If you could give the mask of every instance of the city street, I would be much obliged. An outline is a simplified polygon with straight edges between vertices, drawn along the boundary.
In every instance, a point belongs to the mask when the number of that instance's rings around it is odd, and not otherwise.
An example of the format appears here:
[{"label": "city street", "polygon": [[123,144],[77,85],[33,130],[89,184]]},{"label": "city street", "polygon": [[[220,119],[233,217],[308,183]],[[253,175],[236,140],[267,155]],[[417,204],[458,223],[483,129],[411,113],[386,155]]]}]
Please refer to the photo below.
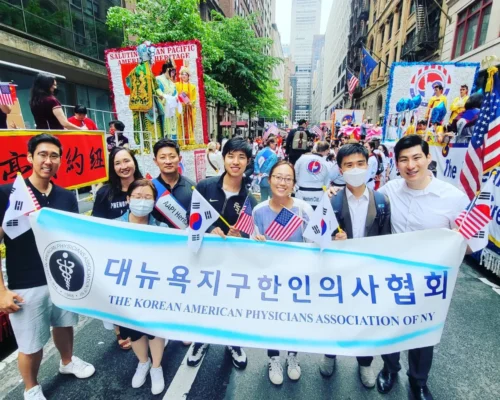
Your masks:
[{"label": "city street", "polygon": [[[152,396],[150,390],[150,379],[141,389],[131,389],[131,381],[137,362],[132,352],[124,352],[118,348],[113,332],[106,331],[100,321],[83,318],[76,331],[75,354],[96,366],[96,374],[88,380],[78,380],[74,377],[57,374],[59,359],[52,343],[48,343],[40,374],[40,382],[48,399],[72,400],[95,399],[147,399],[151,398],[205,400],[228,399],[243,400],[256,399],[408,399],[408,382],[405,375],[407,365],[406,356],[402,357],[403,370],[399,373],[399,380],[390,395],[384,396],[379,394],[376,389],[369,390],[362,387],[358,377],[355,358],[338,357],[336,374],[331,379],[325,379],[319,374],[318,365],[321,355],[299,354],[302,368],[302,376],[299,382],[291,382],[286,376],[282,387],[274,387],[268,380],[266,351],[257,349],[247,349],[249,362],[246,371],[237,371],[231,365],[229,355],[222,346],[211,346],[200,367],[194,369],[186,366],[184,358],[188,348],[177,342],[169,342],[162,362],[167,388],[161,396]],[[479,280],[482,275],[468,265],[463,264],[459,275],[441,344],[436,347],[429,385],[436,399],[475,399],[488,400],[498,399],[500,388],[498,373],[500,369],[500,316],[500,296],[490,287]],[[17,400],[22,398],[23,387],[17,371],[15,353],[0,363],[0,399]],[[377,372],[382,366],[381,357],[376,357],[373,364]]]}]

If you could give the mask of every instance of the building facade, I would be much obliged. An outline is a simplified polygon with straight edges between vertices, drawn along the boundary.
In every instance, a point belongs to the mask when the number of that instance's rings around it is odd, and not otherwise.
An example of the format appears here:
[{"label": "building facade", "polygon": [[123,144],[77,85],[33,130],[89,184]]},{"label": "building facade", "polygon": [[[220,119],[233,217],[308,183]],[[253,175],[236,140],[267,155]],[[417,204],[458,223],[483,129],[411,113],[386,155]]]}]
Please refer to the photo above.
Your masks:
[{"label": "building facade", "polygon": [[279,31],[276,24],[272,24],[273,29],[272,34],[273,43],[271,53],[272,56],[280,59],[281,61],[278,65],[274,67],[273,72],[273,80],[277,80],[279,84],[279,89],[281,92],[281,98],[284,98],[285,71],[284,57],[281,44],[281,40]]},{"label": "building facade", "polygon": [[274,0],[217,0],[219,6],[226,17],[230,18],[236,16],[247,16],[251,14],[254,14],[256,18],[256,22],[254,25],[254,30],[257,36],[270,38],[272,37],[273,9]]},{"label": "building facade", "polygon": [[[333,108],[339,109],[345,107],[347,99],[346,88],[346,82],[347,56],[351,49],[349,49],[349,38],[351,7],[351,0],[333,0],[332,7],[330,11],[325,37],[325,49],[323,79],[322,92],[322,109],[330,110]],[[327,114],[327,120],[331,116]]]},{"label": "building facade", "polygon": [[311,109],[311,82],[313,43],[314,35],[320,34],[321,10],[321,0],[292,0],[292,14],[290,50],[291,58],[295,65],[294,75],[296,88],[293,97],[293,122],[297,121],[301,119],[310,119]]},{"label": "building facade", "polygon": [[368,21],[366,37],[366,48],[379,63],[371,75],[368,86],[362,91],[362,95],[356,99],[353,106],[366,110],[365,116],[376,122],[382,120],[385,107],[390,67],[393,62],[402,61],[412,62],[421,61],[433,61],[440,60],[445,30],[447,6],[443,0],[402,0],[398,1],[380,0],[370,0]]}]

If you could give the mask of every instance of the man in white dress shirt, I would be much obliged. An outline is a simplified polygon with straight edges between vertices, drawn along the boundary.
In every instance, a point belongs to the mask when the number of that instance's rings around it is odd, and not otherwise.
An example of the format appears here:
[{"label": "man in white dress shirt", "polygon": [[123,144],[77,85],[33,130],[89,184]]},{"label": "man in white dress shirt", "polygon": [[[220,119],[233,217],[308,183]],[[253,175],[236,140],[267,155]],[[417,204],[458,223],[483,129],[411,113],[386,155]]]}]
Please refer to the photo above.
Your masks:
[{"label": "man in white dress shirt", "polygon": [[[419,135],[409,135],[399,140],[395,147],[395,154],[396,164],[402,179],[391,180],[378,191],[388,196],[391,204],[391,215],[392,233],[398,233],[437,228],[455,229],[454,221],[457,217],[468,205],[469,201],[467,196],[461,191],[449,183],[436,179],[429,173],[428,168],[431,161],[428,144]],[[409,350],[409,369],[408,373],[411,389],[415,399],[422,400],[434,399],[427,385],[427,381],[433,358],[433,346],[421,348]],[[384,365],[377,378],[377,388],[379,392],[384,394],[389,392],[397,379],[398,371],[402,368],[399,362],[400,352],[391,354],[383,355]]]}]

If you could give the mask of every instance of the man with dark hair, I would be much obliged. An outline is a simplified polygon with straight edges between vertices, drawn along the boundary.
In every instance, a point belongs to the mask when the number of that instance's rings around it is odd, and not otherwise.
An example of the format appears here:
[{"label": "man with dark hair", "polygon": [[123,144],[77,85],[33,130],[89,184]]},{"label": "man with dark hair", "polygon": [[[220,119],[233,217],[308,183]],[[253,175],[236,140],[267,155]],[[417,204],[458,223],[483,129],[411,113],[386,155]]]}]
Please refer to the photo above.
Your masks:
[{"label": "man with dark hair", "polygon": [[[225,174],[205,179],[197,184],[196,188],[200,193],[216,210],[227,222],[231,227],[226,226],[219,218],[206,232],[217,234],[224,238],[228,236],[240,237],[249,237],[232,227],[237,221],[247,196],[253,208],[258,204],[253,196],[246,188],[244,181],[244,173],[252,155],[252,149],[245,139],[239,138],[232,138],[225,143],[222,154],[224,159]],[[194,367],[200,364],[208,348],[208,344],[195,343],[187,359],[187,364]],[[247,367],[247,356],[242,348],[235,346],[226,346],[232,357],[233,365],[240,370]]]},{"label": "man with dark hair", "polygon": [[[170,139],[161,139],[153,146],[154,161],[160,170],[160,174],[157,178],[153,179],[153,183],[157,189],[158,195],[156,199],[157,205],[153,211],[153,215],[156,220],[166,223],[170,228],[184,229],[188,226],[187,215],[190,208],[192,194],[195,183],[188,178],[179,173],[179,164],[182,158],[178,144]],[[168,197],[168,207],[163,207],[158,205],[158,201],[167,191],[171,194]]]},{"label": "man with dark hair", "polygon": [[314,136],[307,131],[307,127],[308,123],[304,118],[298,121],[299,127],[290,131],[286,139],[286,149],[288,156],[289,160],[293,165],[297,161],[300,156],[306,153],[310,150],[308,143],[313,140]]},{"label": "man with dark hair", "polygon": [[[331,201],[337,220],[342,231],[337,230],[334,240],[342,240],[391,234],[390,211],[390,205],[387,197],[367,187],[366,182],[366,176],[368,172],[368,165],[369,155],[365,147],[359,144],[347,144],[340,149],[337,155],[337,161],[346,183],[346,188],[341,190]],[[360,378],[363,385],[368,388],[374,388],[376,381],[375,374],[371,366],[373,359],[372,355],[363,357],[357,357]],[[320,373],[324,376],[329,377],[334,373],[336,359],[336,355],[325,355],[320,364]]]},{"label": "man with dark hair", "polygon": [[125,127],[124,123],[118,120],[113,120],[109,122],[109,132],[111,136],[107,137],[107,147],[109,152],[115,147],[124,147],[129,148],[129,140],[124,134]]},{"label": "man with dark hair", "polygon": [[452,103],[450,107],[451,114],[450,117],[449,124],[452,124],[456,117],[461,113],[465,111],[465,106],[469,98],[468,87],[467,85],[461,85],[460,90],[460,96],[455,98]]},{"label": "man with dark hair", "polygon": [[[395,153],[396,164],[402,179],[392,180],[379,189],[379,193],[386,195],[390,200],[392,208],[391,223],[393,233],[401,233],[427,229],[444,228],[451,229],[455,228],[455,220],[458,216],[467,206],[469,202],[468,197],[456,187],[448,183],[435,178],[429,173],[428,169],[431,159],[429,152],[429,145],[419,135],[409,135],[399,140],[394,149]],[[416,399],[427,400],[433,398],[427,386],[427,381],[433,359],[433,346],[410,350],[408,355],[409,367],[408,375],[412,392]],[[398,371],[402,368],[399,362],[400,352],[382,356],[384,363],[384,367],[377,377],[377,388],[380,393],[389,393],[398,377]]]},{"label": "man with dark hair", "polygon": [[443,93],[443,89],[444,91],[443,85],[439,82],[437,82],[433,84],[434,94],[429,100],[428,107],[426,114],[426,120],[430,120],[429,119],[431,115],[432,109],[439,105],[442,101],[447,109],[447,98]]},{"label": "man with dark hair", "polygon": [[79,127],[81,127],[86,126],[88,130],[98,130],[98,128],[96,124],[89,118],[87,118],[87,109],[85,106],[81,105],[76,105],[74,109],[74,113],[75,115],[69,118],[68,119],[69,122]]},{"label": "man with dark hair", "polygon": [[369,156],[368,161],[368,173],[366,177],[367,181],[366,181],[368,189],[375,189],[375,178],[377,174],[379,164],[379,160],[374,152],[374,150],[378,148],[376,141],[369,141],[364,144]]},{"label": "man with dark hair", "polygon": [[[42,261],[37,248],[34,235],[31,229],[11,240],[0,227],[0,240],[5,239],[8,283],[8,289],[4,284],[2,275],[0,272],[0,312],[9,313],[19,350],[18,367],[25,386],[24,399],[45,400],[41,387],[36,380],[43,355],[43,348],[50,338],[50,326],[54,327],[52,332],[55,345],[61,356],[59,372],[63,374],[73,374],[79,378],[87,378],[95,373],[94,367],[73,355],[73,328],[78,322],[78,315],[58,308],[52,304]],[[45,133],[31,138],[28,143],[28,161],[33,167],[31,175],[25,181],[41,207],[48,207],[69,212],[78,213],[78,203],[73,193],[52,183],[51,180],[57,172],[61,163],[62,148],[60,141],[55,137]],[[0,224],[2,224],[7,210],[12,184],[0,186]]]}]

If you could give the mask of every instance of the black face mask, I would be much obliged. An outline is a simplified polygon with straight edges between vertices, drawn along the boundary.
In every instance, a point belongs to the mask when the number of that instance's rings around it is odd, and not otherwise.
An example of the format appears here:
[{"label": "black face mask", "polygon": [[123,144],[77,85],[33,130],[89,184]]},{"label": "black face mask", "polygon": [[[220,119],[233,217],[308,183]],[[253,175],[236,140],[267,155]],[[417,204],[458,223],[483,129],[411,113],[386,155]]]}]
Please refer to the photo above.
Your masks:
[{"label": "black face mask", "polygon": [[57,87],[55,90],[54,88],[53,95],[56,96],[59,94],[59,90]]}]

